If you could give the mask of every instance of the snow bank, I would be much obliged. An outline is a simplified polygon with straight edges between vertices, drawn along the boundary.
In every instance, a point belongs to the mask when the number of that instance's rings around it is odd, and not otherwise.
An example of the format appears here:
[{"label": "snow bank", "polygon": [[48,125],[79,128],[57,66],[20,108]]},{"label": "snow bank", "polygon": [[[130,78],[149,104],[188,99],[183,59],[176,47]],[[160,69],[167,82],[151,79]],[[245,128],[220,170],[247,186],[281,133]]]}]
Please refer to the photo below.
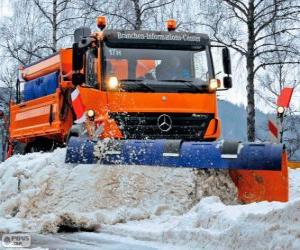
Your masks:
[{"label": "snow bank", "polygon": [[[190,169],[176,169],[139,166],[120,166],[86,165],[72,165],[64,163],[65,149],[59,149],[51,153],[34,153],[23,156],[17,155],[0,164],[0,217],[7,219],[4,225],[9,224],[9,219],[19,220],[18,225],[26,231],[55,232],[62,226],[75,227],[90,230],[99,224],[114,224],[131,220],[139,220],[161,215],[178,215],[186,212],[204,196],[217,195],[226,203],[235,203],[236,189],[230,179],[227,172],[205,171],[194,171]],[[0,226],[0,232],[14,231],[15,227],[4,227]]]},{"label": "snow bank", "polygon": [[289,170],[290,182],[290,200],[288,203],[272,202],[262,202],[243,205],[224,205],[218,197],[210,197],[204,198],[188,212],[182,215],[176,216],[163,216],[137,222],[133,221],[125,224],[118,224],[114,226],[104,225],[102,231],[115,235],[130,236],[137,240],[159,241],[167,243],[179,244],[189,248],[214,249],[300,249],[300,169],[293,170]]},{"label": "snow bank", "polygon": [[159,241],[167,243],[180,244],[190,248],[214,249],[300,249],[300,199],[288,203],[270,202],[263,202],[244,205],[226,206],[220,201],[218,197],[209,197],[203,199],[187,213],[181,216],[168,216],[158,217],[154,219],[137,222],[130,222],[113,226],[104,226],[101,230],[107,233],[125,236],[130,236],[135,239],[153,241]]},{"label": "snow bank", "polygon": [[289,169],[289,199],[291,200],[300,199],[300,169]]}]

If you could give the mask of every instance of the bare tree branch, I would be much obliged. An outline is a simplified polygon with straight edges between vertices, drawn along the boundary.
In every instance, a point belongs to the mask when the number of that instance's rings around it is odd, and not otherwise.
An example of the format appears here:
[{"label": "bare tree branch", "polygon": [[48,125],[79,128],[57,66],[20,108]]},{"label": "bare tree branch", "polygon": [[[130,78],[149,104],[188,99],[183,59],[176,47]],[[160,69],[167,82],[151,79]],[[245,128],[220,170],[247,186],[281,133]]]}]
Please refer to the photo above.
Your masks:
[{"label": "bare tree branch", "polygon": [[152,10],[150,9],[155,9],[160,8],[166,5],[173,3],[175,0],[171,0],[160,4],[147,7],[142,10],[141,13],[142,14],[147,11]]},{"label": "bare tree branch", "polygon": [[45,17],[46,18],[47,18],[49,22],[53,25],[53,21],[50,16],[52,14],[48,12],[41,6],[41,5],[39,0],[33,0],[36,5],[43,14]]},{"label": "bare tree branch", "polygon": [[262,63],[257,66],[254,71],[255,71],[255,74],[260,68],[272,65],[276,65],[291,64],[300,64],[300,61],[287,61],[283,62],[283,61],[281,62],[274,62],[266,63]]},{"label": "bare tree branch", "polygon": [[236,3],[241,3],[241,1],[229,0],[224,0],[224,2],[225,2],[229,5],[237,9],[242,12],[245,16],[246,18],[248,14],[248,10],[247,6],[244,5],[244,4],[241,6]]}]

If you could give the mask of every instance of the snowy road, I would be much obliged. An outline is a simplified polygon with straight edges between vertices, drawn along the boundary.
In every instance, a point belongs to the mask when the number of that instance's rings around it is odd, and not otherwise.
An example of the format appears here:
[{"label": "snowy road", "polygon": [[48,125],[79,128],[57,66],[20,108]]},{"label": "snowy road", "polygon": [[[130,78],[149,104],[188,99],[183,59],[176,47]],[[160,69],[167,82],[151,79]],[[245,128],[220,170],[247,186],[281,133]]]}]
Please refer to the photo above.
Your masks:
[{"label": "snowy road", "polygon": [[146,250],[169,249],[180,249],[170,245],[159,243],[140,241],[135,240],[131,238],[124,237],[114,236],[108,234],[98,233],[91,233],[83,232],[81,233],[55,234],[49,234],[45,235],[41,234],[31,234],[32,240],[31,248],[56,249],[89,250],[97,249],[106,250]]}]

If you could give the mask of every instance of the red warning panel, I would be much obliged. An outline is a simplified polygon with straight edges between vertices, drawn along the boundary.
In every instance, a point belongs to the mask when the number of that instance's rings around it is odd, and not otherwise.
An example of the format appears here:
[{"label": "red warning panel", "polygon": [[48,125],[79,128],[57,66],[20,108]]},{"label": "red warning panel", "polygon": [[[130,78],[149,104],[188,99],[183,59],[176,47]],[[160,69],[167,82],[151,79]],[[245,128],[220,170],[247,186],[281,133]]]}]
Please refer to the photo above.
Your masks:
[{"label": "red warning panel", "polygon": [[292,95],[294,88],[289,88],[287,87],[282,89],[277,101],[277,106],[281,107],[285,107],[288,108],[289,106],[289,105]]}]

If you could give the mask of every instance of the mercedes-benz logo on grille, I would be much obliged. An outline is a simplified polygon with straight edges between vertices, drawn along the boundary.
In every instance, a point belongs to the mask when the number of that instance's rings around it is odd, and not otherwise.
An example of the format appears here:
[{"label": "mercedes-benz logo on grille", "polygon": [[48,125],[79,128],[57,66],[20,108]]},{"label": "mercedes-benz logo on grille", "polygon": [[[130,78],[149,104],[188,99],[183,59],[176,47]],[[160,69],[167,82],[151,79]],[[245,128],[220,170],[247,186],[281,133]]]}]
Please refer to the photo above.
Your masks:
[{"label": "mercedes-benz logo on grille", "polygon": [[166,132],[170,131],[170,130],[172,127],[172,120],[170,116],[165,114],[158,116],[157,123],[158,127],[162,132]]}]

